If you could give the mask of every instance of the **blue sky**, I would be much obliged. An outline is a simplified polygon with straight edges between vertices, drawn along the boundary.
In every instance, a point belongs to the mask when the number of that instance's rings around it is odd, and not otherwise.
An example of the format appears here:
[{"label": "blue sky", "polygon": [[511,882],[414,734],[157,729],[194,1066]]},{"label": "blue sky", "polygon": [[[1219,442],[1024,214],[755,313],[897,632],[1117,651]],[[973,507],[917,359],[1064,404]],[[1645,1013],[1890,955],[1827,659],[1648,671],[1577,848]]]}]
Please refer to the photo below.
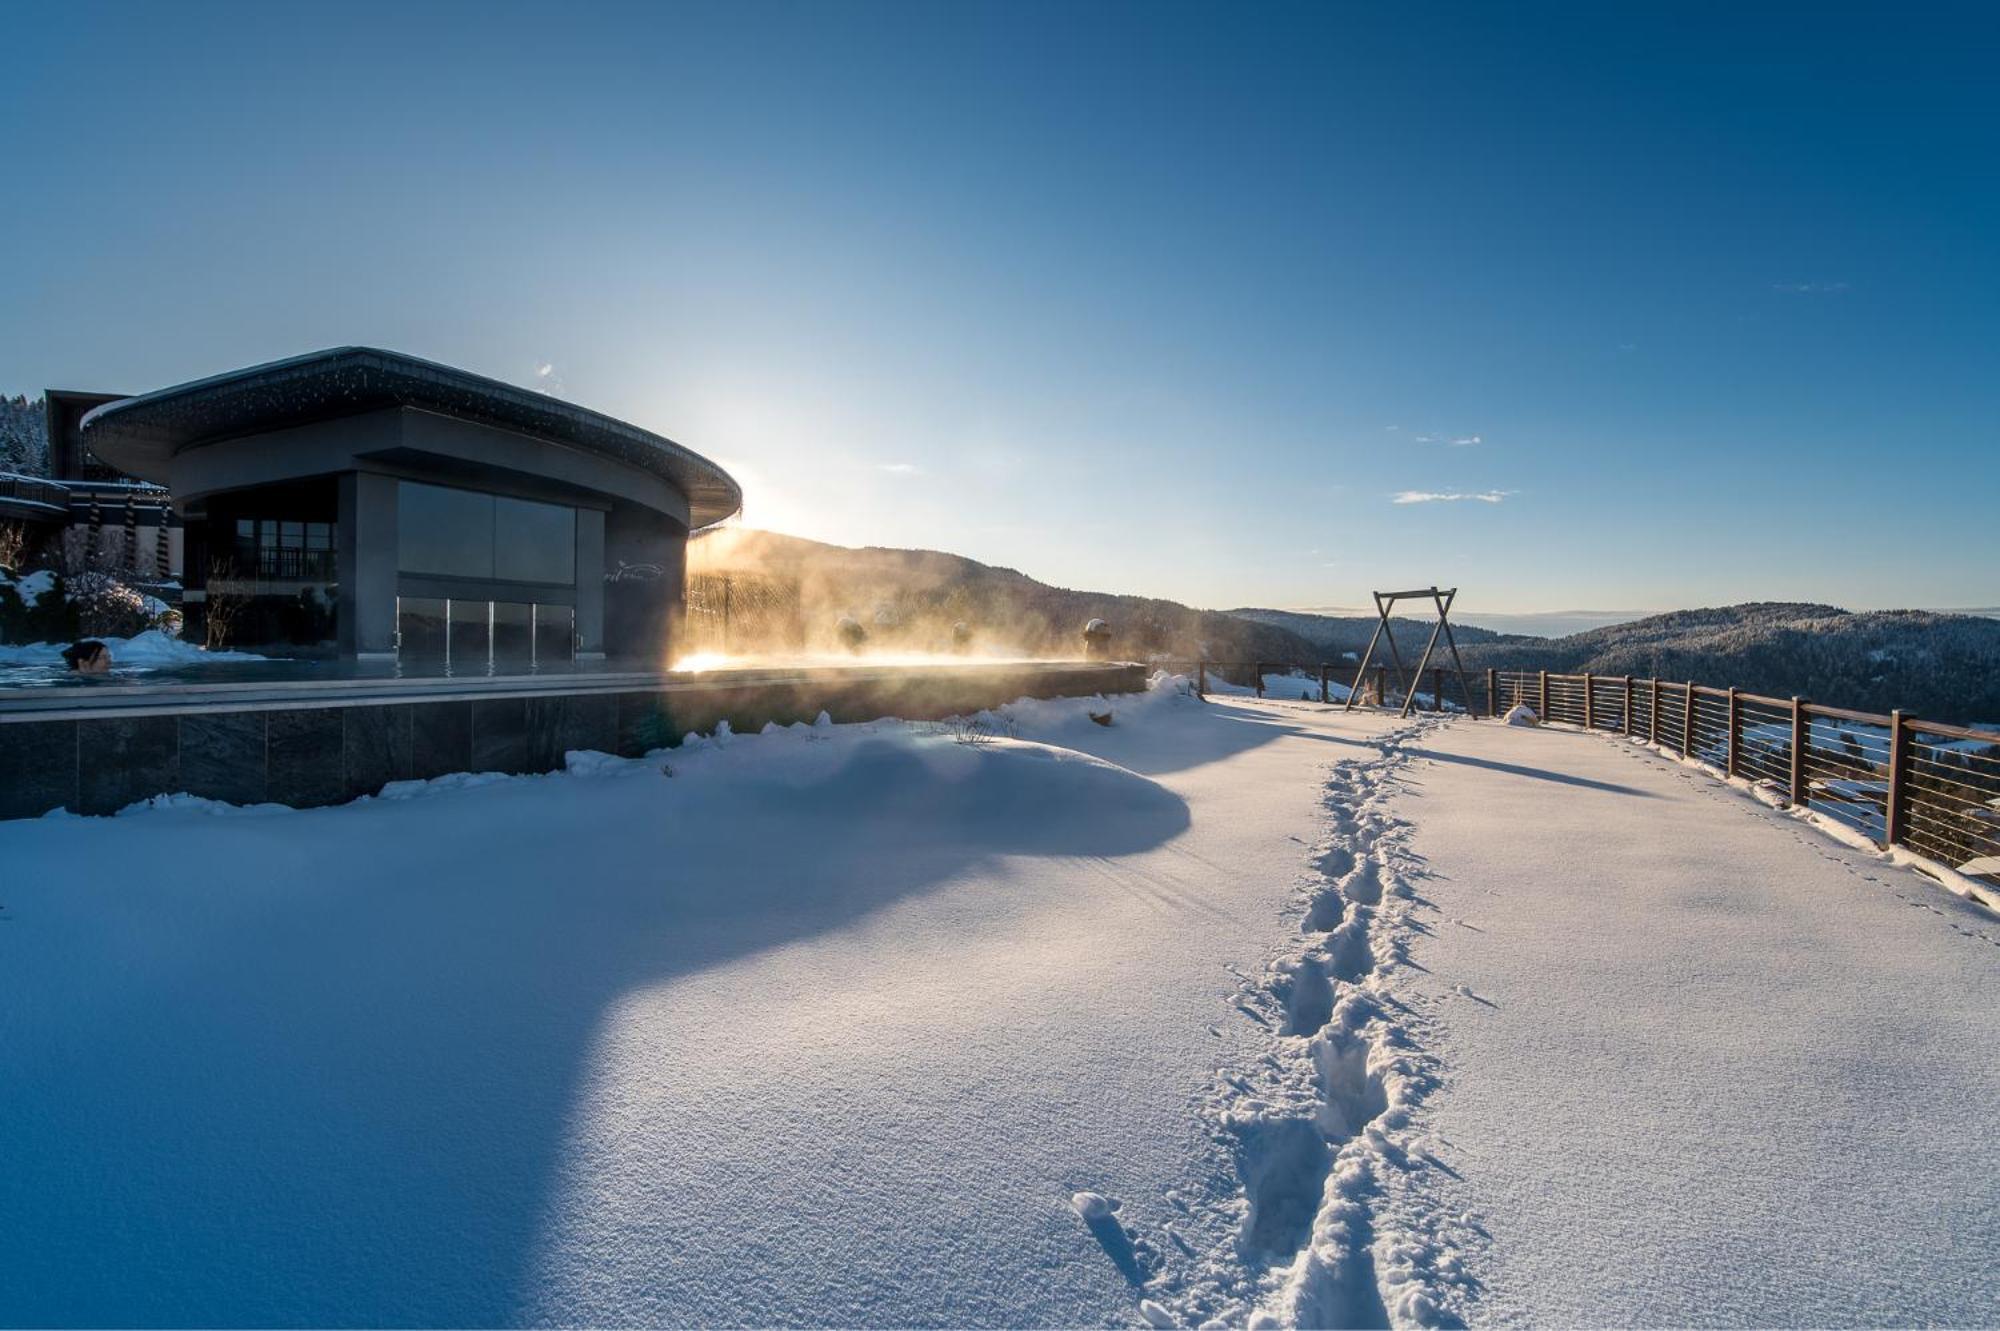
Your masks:
[{"label": "blue sky", "polygon": [[1794,597],[1862,607],[2000,605],[2000,18],[1989,8],[1693,7],[820,5],[779,6],[12,6],[0,138],[11,187],[0,225],[0,389],[143,389],[330,344],[381,344],[550,391],[668,434],[737,470],[752,523],[833,541],[947,548],[1065,585],[1160,594],[1201,604],[1354,605],[1375,585],[1457,582],[1472,611],[1661,607]]}]

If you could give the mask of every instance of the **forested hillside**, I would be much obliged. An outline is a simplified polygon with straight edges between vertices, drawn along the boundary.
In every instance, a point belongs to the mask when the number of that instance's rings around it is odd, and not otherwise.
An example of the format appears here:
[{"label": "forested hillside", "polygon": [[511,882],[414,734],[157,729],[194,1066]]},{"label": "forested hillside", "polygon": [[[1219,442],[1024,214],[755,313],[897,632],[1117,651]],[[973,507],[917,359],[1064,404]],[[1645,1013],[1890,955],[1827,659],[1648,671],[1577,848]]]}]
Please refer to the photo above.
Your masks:
[{"label": "forested hillside", "polygon": [[[914,651],[950,650],[960,623],[975,650],[1033,655],[1078,656],[1086,623],[1099,617],[1111,625],[1113,653],[1134,659],[1309,660],[1312,646],[1283,629],[1159,599],[1074,590],[1047,585],[1019,572],[936,551],[842,547],[751,529],[727,528],[697,537],[689,546],[690,631],[703,648],[740,652],[838,649],[841,618],[853,619],[873,648]],[[725,642],[717,620],[726,612],[733,625]]]},{"label": "forested hillside", "polygon": [[[757,530],[729,527],[694,539],[689,552],[691,635],[703,649],[743,652],[838,649],[841,619],[852,619],[872,649],[949,651],[960,623],[978,651],[1074,656],[1087,621],[1101,617],[1113,627],[1113,651],[1129,658],[1348,664],[1364,650],[1376,620],[1263,609],[1209,612],[1161,599],[1059,588],[1012,570],[937,551],[842,547]],[[1539,669],[1686,680],[1873,711],[1902,708],[1931,720],[2000,723],[2000,620],[1922,611],[1849,612],[1832,606],[1796,603],[1754,603],[1664,614],[1550,640],[1453,625],[1467,668]],[[1399,617],[1393,621],[1400,645],[1413,663],[1433,621]]]},{"label": "forested hillside", "polygon": [[46,474],[47,463],[46,426],[43,399],[0,395],[0,472],[14,472],[36,475]]},{"label": "forested hillside", "polygon": [[[1234,615],[1288,630],[1314,647],[1325,661],[1340,661],[1350,652],[1358,659],[1380,621],[1371,616],[1334,616],[1306,612],[1253,608],[1230,611]],[[1402,614],[1390,619],[1398,648],[1420,652],[1436,621]],[[1451,630],[1461,649],[1470,643],[1512,640],[1513,636],[1454,622]],[[1428,602],[1417,603],[1419,611],[1431,608]]]},{"label": "forested hillside", "polygon": [[1508,638],[1466,646],[1467,666],[1646,676],[1741,688],[1778,697],[1801,696],[1830,705],[1885,712],[1897,706],[1927,719],[1961,723],[2000,721],[2000,620],[1915,610],[1851,612],[1827,605],[1770,602],[1674,612],[1556,639]]}]

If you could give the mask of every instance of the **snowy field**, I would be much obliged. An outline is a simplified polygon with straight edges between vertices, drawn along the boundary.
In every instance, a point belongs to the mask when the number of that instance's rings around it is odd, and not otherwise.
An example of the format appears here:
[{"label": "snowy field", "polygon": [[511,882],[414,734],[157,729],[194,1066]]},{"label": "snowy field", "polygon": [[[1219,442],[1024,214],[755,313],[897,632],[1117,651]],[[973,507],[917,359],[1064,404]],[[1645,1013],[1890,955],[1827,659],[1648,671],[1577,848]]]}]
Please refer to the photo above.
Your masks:
[{"label": "snowy field", "polygon": [[967,1325],[1989,1322],[2000,1291],[2000,1152],[1988,1128],[2000,1093],[2000,927],[1989,913],[1674,764],[1603,737],[1228,697],[1204,704],[1166,687],[1110,703],[1017,704],[984,743],[930,726],[825,726],[703,741],[641,763],[580,754],[567,774],[412,783],[346,807],[298,812],[169,800],[106,818],[0,823],[0,1240],[5,1324],[672,1324]]}]

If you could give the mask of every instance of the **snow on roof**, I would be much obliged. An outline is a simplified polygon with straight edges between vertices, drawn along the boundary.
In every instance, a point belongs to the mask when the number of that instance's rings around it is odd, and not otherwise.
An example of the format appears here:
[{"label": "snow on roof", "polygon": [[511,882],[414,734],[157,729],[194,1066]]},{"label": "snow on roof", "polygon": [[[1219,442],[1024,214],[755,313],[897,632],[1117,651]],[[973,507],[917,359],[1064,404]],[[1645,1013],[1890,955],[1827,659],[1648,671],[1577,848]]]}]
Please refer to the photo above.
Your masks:
[{"label": "snow on roof", "polygon": [[740,486],[719,465],[666,437],[543,393],[397,352],[349,345],[232,371],[100,405],[83,416],[79,428],[89,449],[112,465],[139,475],[165,477],[168,460],[185,445],[219,435],[241,434],[391,405],[407,405],[533,434],[616,459],[669,480],[689,498],[692,527],[711,525],[737,513],[743,501]]}]

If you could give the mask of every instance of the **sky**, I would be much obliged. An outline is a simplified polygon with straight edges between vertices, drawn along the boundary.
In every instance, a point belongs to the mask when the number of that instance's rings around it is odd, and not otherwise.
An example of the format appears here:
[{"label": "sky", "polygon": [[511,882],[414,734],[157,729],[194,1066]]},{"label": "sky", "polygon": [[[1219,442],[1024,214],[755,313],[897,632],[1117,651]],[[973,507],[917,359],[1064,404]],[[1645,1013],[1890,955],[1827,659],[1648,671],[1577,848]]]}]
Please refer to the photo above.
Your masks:
[{"label": "sky", "polygon": [[840,543],[943,548],[1071,587],[1161,595],[1201,605],[1356,606],[1376,587],[1456,584],[1471,615],[1809,599],[1850,606],[2000,606],[2000,11],[1971,7],[1709,6],[664,5],[40,5],[14,0],[0,85],[0,392],[56,387],[135,392],[331,345],[382,345],[553,393],[665,434],[726,464],[745,486],[747,523]]}]

